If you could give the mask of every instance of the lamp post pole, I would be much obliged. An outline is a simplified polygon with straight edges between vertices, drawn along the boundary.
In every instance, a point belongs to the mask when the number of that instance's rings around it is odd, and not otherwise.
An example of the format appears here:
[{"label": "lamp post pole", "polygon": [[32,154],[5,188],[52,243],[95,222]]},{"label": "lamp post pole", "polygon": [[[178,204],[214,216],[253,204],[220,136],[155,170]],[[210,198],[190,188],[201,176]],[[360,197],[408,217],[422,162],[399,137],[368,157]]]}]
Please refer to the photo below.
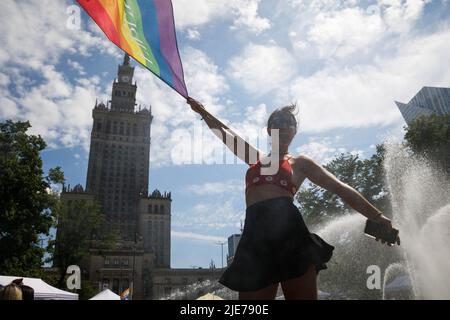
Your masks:
[{"label": "lamp post pole", "polygon": [[224,267],[223,262],[223,245],[227,242],[225,241],[221,242],[217,242],[216,244],[221,245],[221,256],[222,264],[222,268]]},{"label": "lamp post pole", "polygon": [[131,300],[132,300],[134,296],[135,280],[135,264],[136,248],[137,236],[137,232],[135,232],[134,239],[133,257],[132,275],[132,281],[131,292],[130,296]]}]

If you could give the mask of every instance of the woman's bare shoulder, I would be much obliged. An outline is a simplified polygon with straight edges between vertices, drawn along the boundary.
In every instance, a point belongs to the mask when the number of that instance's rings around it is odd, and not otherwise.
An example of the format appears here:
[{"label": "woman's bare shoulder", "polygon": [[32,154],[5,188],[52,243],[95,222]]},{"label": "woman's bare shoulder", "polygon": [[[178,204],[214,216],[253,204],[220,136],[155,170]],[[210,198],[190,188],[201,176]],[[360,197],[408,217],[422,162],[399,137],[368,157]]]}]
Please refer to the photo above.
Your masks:
[{"label": "woman's bare shoulder", "polygon": [[310,157],[306,155],[302,154],[297,154],[299,155],[292,155],[292,162],[295,167],[302,172],[305,172],[309,166],[313,165],[317,163]]}]

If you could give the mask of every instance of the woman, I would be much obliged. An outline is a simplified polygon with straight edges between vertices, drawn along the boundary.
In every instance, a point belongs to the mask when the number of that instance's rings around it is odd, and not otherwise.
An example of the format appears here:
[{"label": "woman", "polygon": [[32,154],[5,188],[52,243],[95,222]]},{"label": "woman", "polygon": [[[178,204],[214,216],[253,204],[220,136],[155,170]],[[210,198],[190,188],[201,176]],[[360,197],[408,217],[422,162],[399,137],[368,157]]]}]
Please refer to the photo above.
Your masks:
[{"label": "woman", "polygon": [[[195,112],[199,113],[211,129],[226,143],[231,137],[234,142],[230,149],[250,166],[246,174],[246,215],[244,229],[232,263],[223,274],[219,282],[231,289],[239,292],[239,299],[275,299],[279,283],[281,285],[285,299],[317,299],[317,289],[316,276],[319,271],[326,268],[325,263],[330,260],[334,248],[317,235],[309,232],[298,209],[293,203],[295,193],[306,178],[321,187],[339,196],[351,207],[369,219],[379,221],[392,229],[391,221],[372,205],[356,190],[340,181],[325,169],[308,157],[302,155],[296,156],[289,154],[288,148],[297,131],[297,122],[293,113],[294,105],[275,110],[268,119],[267,132],[270,137],[277,129],[279,134],[279,143],[272,143],[272,156],[279,155],[278,172],[273,175],[263,175],[261,169],[266,166],[268,157],[247,143],[230,129],[206,111],[202,105],[192,98],[188,98],[187,102]],[[249,162],[251,152],[257,155],[258,161],[254,164]],[[245,154],[237,152],[239,144],[245,145]],[[399,238],[395,241],[400,244]]]}]

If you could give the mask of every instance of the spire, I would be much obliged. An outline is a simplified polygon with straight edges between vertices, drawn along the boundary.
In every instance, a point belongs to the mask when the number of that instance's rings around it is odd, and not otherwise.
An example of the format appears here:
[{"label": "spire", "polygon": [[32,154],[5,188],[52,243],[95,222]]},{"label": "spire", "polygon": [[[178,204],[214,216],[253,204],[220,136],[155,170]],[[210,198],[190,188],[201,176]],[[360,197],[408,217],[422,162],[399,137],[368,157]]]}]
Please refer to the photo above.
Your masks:
[{"label": "spire", "polygon": [[129,57],[128,53],[125,53],[123,64],[124,65],[129,65],[130,63],[130,55]]}]

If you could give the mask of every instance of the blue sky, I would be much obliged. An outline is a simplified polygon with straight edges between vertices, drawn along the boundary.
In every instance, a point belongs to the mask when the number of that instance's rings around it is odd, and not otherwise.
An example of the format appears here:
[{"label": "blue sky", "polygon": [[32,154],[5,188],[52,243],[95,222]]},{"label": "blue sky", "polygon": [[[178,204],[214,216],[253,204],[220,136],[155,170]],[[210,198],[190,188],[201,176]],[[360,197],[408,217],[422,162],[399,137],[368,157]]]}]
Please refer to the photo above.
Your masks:
[{"label": "blue sky", "polygon": [[[366,158],[374,152],[374,145],[389,139],[398,140],[402,139],[404,122],[393,101],[408,102],[422,86],[449,86],[450,27],[449,23],[450,1],[388,0],[369,1],[347,0],[288,0],[284,1],[234,0],[223,1],[173,0],[179,46],[190,96],[199,100],[215,115],[250,140],[264,136],[266,121],[271,111],[278,107],[294,102],[298,103],[300,129],[290,148],[293,154],[307,154],[322,164],[341,152],[355,152]],[[69,184],[85,184],[91,124],[91,111],[97,99],[107,101],[122,54],[83,13],[79,22],[73,14],[73,1],[36,0],[20,1],[5,0],[0,3],[0,119],[30,120],[33,133],[41,134],[48,143],[48,148],[42,153],[45,169],[60,165],[65,172]],[[172,191],[172,267],[208,266],[212,258],[219,267],[221,263],[221,247],[216,243],[239,231],[240,221],[245,215],[244,182],[246,167],[239,159],[235,164],[212,164],[216,150],[222,148],[221,143],[200,121],[181,97],[146,70],[136,67],[135,78],[138,84],[138,103],[152,107],[153,116],[149,190]],[[186,150],[186,136],[190,139],[198,128],[202,128],[201,145],[193,144],[189,155],[179,151]],[[197,163],[192,162],[194,156],[203,155]],[[267,151],[265,143],[259,147]]]}]

